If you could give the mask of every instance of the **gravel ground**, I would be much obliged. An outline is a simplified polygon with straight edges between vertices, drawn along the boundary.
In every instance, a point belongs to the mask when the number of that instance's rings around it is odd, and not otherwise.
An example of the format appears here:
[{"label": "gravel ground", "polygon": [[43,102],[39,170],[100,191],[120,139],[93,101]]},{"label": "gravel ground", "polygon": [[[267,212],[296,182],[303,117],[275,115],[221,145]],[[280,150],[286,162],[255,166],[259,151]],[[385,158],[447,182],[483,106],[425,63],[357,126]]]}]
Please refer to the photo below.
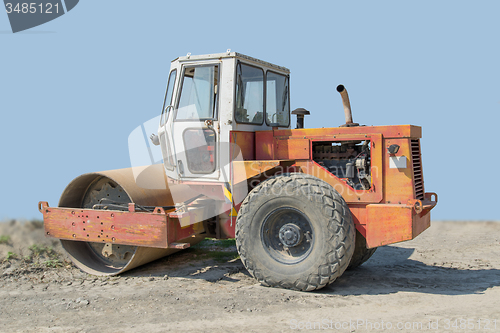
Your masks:
[{"label": "gravel ground", "polygon": [[[320,291],[308,293],[262,287],[247,273],[237,256],[235,248],[231,245],[221,248],[215,243],[205,247],[178,253],[133,270],[117,277],[96,277],[81,272],[68,261],[58,241],[44,237],[41,222],[0,222],[0,331],[7,332],[285,332],[311,329],[344,332],[491,332],[500,331],[500,222],[433,222],[430,228],[414,240],[380,248],[370,260],[359,268],[348,271],[334,283]],[[227,251],[228,255],[212,257],[210,251]]]}]

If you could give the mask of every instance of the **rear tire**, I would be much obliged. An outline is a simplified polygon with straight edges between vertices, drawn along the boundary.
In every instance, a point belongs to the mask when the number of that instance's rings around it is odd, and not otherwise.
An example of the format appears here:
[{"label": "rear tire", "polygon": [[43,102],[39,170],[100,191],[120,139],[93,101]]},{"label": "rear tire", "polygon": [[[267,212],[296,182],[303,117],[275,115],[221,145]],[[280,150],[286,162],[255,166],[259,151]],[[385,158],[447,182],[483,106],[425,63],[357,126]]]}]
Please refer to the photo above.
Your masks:
[{"label": "rear tire", "polygon": [[305,174],[293,173],[273,177],[265,181],[252,190],[243,202],[239,211],[236,223],[236,244],[242,261],[249,273],[265,286],[278,287],[296,290],[310,291],[322,288],[340,276],[347,268],[354,250],[355,231],[350,210],[341,195],[327,183],[315,177]]},{"label": "rear tire", "polygon": [[354,252],[348,267],[347,269],[353,269],[361,265],[367,261],[375,252],[377,248],[367,249],[366,244],[366,240],[360,232],[356,229],[356,238]]}]

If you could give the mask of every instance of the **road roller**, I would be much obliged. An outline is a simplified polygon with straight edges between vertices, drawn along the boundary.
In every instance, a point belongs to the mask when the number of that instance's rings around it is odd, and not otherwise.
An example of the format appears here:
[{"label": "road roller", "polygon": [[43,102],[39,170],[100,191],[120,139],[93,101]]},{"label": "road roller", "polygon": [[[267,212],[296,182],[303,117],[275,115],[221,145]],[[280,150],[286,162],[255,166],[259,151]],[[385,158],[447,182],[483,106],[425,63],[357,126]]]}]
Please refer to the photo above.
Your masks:
[{"label": "road roller", "polygon": [[[62,194],[56,208],[41,200],[38,205],[43,217],[46,236],[58,238],[76,266],[92,275],[116,275],[191,246],[208,237],[219,239],[234,238],[241,261],[250,274],[263,285],[305,291],[317,290],[335,281],[344,271],[361,265],[373,255],[377,247],[413,239],[430,226],[430,211],[437,205],[437,193],[425,192],[420,141],[422,136],[422,127],[411,125],[363,126],[353,121],[350,103],[346,88],[340,84],[332,95],[344,109],[345,125],[320,128],[305,128],[305,118],[312,113],[304,108],[290,109],[290,72],[287,68],[228,50],[226,53],[182,56],[172,61],[162,110],[157,123],[157,131],[143,136],[144,155],[155,149],[162,152],[158,163],[133,163],[129,168],[84,174],[71,181]],[[292,114],[297,122],[292,127]]]}]

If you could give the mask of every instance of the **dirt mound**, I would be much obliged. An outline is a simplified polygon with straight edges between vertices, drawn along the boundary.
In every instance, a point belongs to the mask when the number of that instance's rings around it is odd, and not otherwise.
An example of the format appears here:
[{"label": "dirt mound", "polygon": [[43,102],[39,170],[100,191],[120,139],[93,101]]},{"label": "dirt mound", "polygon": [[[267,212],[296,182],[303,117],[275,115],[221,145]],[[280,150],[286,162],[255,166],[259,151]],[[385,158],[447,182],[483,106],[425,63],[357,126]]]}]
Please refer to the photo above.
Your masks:
[{"label": "dirt mound", "polygon": [[19,279],[39,282],[58,271],[62,270],[73,269],[73,266],[61,246],[59,240],[45,237],[42,221],[20,221],[12,220],[12,221],[0,223],[0,280],[6,281],[14,279]]}]

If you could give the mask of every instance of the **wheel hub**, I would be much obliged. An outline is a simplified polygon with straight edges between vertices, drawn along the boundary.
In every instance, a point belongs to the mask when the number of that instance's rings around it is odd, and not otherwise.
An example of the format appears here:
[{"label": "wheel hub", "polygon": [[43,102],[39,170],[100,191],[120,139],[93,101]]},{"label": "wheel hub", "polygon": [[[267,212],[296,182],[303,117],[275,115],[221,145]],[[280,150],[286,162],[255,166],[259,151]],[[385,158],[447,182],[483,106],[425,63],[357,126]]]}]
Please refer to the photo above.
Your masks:
[{"label": "wheel hub", "polygon": [[314,243],[314,235],[312,225],[307,216],[296,208],[286,206],[272,210],[265,218],[261,227],[261,240],[264,247],[271,257],[280,263],[289,264],[295,264],[305,259],[312,250]]},{"label": "wheel hub", "polygon": [[298,245],[302,240],[303,235],[302,231],[299,226],[296,225],[292,223],[289,223],[282,226],[279,231],[279,236],[280,240],[284,246],[289,247],[294,247]]}]

